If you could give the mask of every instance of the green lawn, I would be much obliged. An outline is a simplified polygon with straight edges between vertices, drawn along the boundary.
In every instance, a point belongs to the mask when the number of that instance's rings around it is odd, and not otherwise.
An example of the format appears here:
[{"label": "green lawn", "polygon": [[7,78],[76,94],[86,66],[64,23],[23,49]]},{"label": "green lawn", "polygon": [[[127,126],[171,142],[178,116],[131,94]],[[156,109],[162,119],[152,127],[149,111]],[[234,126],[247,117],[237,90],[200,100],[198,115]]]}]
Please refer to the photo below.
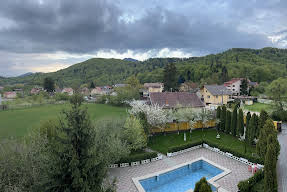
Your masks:
[{"label": "green lawn", "polygon": [[[39,126],[43,120],[55,119],[59,117],[60,113],[63,109],[67,109],[69,107],[68,103],[63,105],[45,105],[36,107],[21,109],[4,111],[0,111],[0,138],[7,137],[17,137],[26,135],[31,128]],[[110,106],[111,105],[97,104],[86,104],[90,116],[92,120],[106,119],[125,118],[126,114],[126,108]]]},{"label": "green lawn", "polygon": [[252,105],[245,105],[244,108],[245,109],[250,111],[259,112],[262,110],[264,110],[268,112],[272,111],[272,105],[268,104],[260,103],[255,103]]},{"label": "green lawn", "polygon": [[[236,138],[230,135],[222,133],[220,133],[221,138],[220,139],[216,139],[217,131],[214,129],[208,129],[203,131],[199,130],[196,130],[192,132],[191,137],[189,132],[187,132],[187,140],[185,143],[184,138],[184,133],[180,133],[179,136],[177,133],[162,135],[158,135],[153,137],[149,143],[148,146],[154,150],[158,151],[162,153],[166,154],[169,147],[177,146],[188,142],[194,142],[201,141],[202,135],[205,140],[207,140],[220,145],[228,146],[231,149],[235,150],[239,152],[244,153],[244,143]],[[247,153],[250,154],[255,153],[255,147],[249,146],[247,146]]]}]

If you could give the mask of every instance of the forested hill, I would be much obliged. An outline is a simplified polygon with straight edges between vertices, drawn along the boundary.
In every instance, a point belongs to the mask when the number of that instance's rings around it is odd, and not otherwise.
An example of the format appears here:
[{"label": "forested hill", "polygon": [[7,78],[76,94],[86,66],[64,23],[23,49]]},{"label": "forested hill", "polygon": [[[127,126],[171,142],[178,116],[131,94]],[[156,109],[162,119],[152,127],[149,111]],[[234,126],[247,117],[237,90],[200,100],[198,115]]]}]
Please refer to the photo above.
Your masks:
[{"label": "forested hill", "polygon": [[37,73],[22,77],[6,78],[0,78],[0,85],[23,83],[31,85],[41,85],[44,78],[48,76],[53,78],[59,87],[68,86],[77,86],[94,81],[96,85],[108,85],[124,82],[126,78],[132,75],[137,75],[137,77],[142,83],[147,82],[153,82],[162,81],[163,68],[169,63],[175,63],[179,78],[196,82],[207,83],[220,83],[233,77],[247,77],[254,81],[260,82],[265,81],[270,81],[287,75],[287,49],[268,48],[258,49],[249,49],[235,48],[218,54],[213,54],[201,57],[192,57],[187,59],[173,58],[157,58],[149,59],[143,62],[126,60],[94,58],[71,66],[53,73]]}]

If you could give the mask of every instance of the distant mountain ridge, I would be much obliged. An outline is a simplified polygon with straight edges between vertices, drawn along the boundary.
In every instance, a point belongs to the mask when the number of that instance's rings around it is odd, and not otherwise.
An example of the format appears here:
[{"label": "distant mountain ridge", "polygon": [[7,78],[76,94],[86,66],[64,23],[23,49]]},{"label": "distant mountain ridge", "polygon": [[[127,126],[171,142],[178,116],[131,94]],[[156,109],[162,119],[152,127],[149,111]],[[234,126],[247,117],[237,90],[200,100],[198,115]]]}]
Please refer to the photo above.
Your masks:
[{"label": "distant mountain ridge", "polygon": [[29,72],[26,73],[18,76],[16,77],[23,77],[28,76],[33,74],[35,73]]},{"label": "distant mountain ridge", "polygon": [[122,60],[127,61],[138,62],[138,60],[131,58],[125,58]]},{"label": "distant mountain ridge", "polygon": [[45,77],[52,77],[58,86],[62,87],[73,86],[79,86],[84,84],[88,85],[93,81],[96,86],[117,84],[118,83],[124,83],[126,79],[132,75],[136,75],[141,83],[150,82],[163,82],[163,70],[166,65],[173,62],[177,68],[177,75],[182,79],[199,83],[201,84],[206,83],[222,83],[225,79],[222,78],[223,69],[227,71],[227,78],[240,77],[248,77],[250,80],[260,82],[265,81],[269,82],[279,77],[283,77],[287,76],[287,49],[270,48],[252,49],[234,48],[221,53],[208,55],[200,57],[182,58],[152,58],[145,61],[135,61],[127,58],[123,60],[117,59],[113,59],[93,58],[58,71],[50,73],[36,73],[18,77],[4,78],[0,78],[0,85],[14,84],[23,83],[29,85],[42,85],[43,81]]}]

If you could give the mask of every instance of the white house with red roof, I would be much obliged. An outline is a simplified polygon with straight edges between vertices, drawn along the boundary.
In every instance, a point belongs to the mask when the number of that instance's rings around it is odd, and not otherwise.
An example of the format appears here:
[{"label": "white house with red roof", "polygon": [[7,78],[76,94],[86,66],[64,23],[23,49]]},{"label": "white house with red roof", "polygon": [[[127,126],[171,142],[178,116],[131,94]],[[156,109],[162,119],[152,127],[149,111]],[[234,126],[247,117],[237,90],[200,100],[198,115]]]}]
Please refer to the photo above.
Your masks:
[{"label": "white house with red roof", "polygon": [[240,95],[241,90],[242,80],[245,78],[232,78],[231,80],[224,83],[224,86],[233,93],[231,94],[233,95]]}]

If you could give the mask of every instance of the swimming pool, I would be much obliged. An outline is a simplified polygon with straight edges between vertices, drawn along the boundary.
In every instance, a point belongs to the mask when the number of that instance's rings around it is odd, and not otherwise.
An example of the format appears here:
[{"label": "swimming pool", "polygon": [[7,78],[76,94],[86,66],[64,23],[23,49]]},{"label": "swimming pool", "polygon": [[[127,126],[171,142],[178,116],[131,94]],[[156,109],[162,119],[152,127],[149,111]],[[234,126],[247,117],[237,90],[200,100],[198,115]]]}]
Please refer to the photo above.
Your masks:
[{"label": "swimming pool", "polygon": [[138,187],[139,191],[152,192],[166,192],[170,191],[175,192],[184,192],[189,191],[194,189],[196,182],[200,180],[202,177],[206,177],[206,178],[211,184],[213,191],[217,190],[216,189],[215,185],[212,181],[229,173],[228,170],[217,165],[217,167],[214,163],[202,158],[192,162],[186,163],[180,166],[175,166],[174,168],[151,175],[140,178],[139,177],[136,181],[142,186]]}]

